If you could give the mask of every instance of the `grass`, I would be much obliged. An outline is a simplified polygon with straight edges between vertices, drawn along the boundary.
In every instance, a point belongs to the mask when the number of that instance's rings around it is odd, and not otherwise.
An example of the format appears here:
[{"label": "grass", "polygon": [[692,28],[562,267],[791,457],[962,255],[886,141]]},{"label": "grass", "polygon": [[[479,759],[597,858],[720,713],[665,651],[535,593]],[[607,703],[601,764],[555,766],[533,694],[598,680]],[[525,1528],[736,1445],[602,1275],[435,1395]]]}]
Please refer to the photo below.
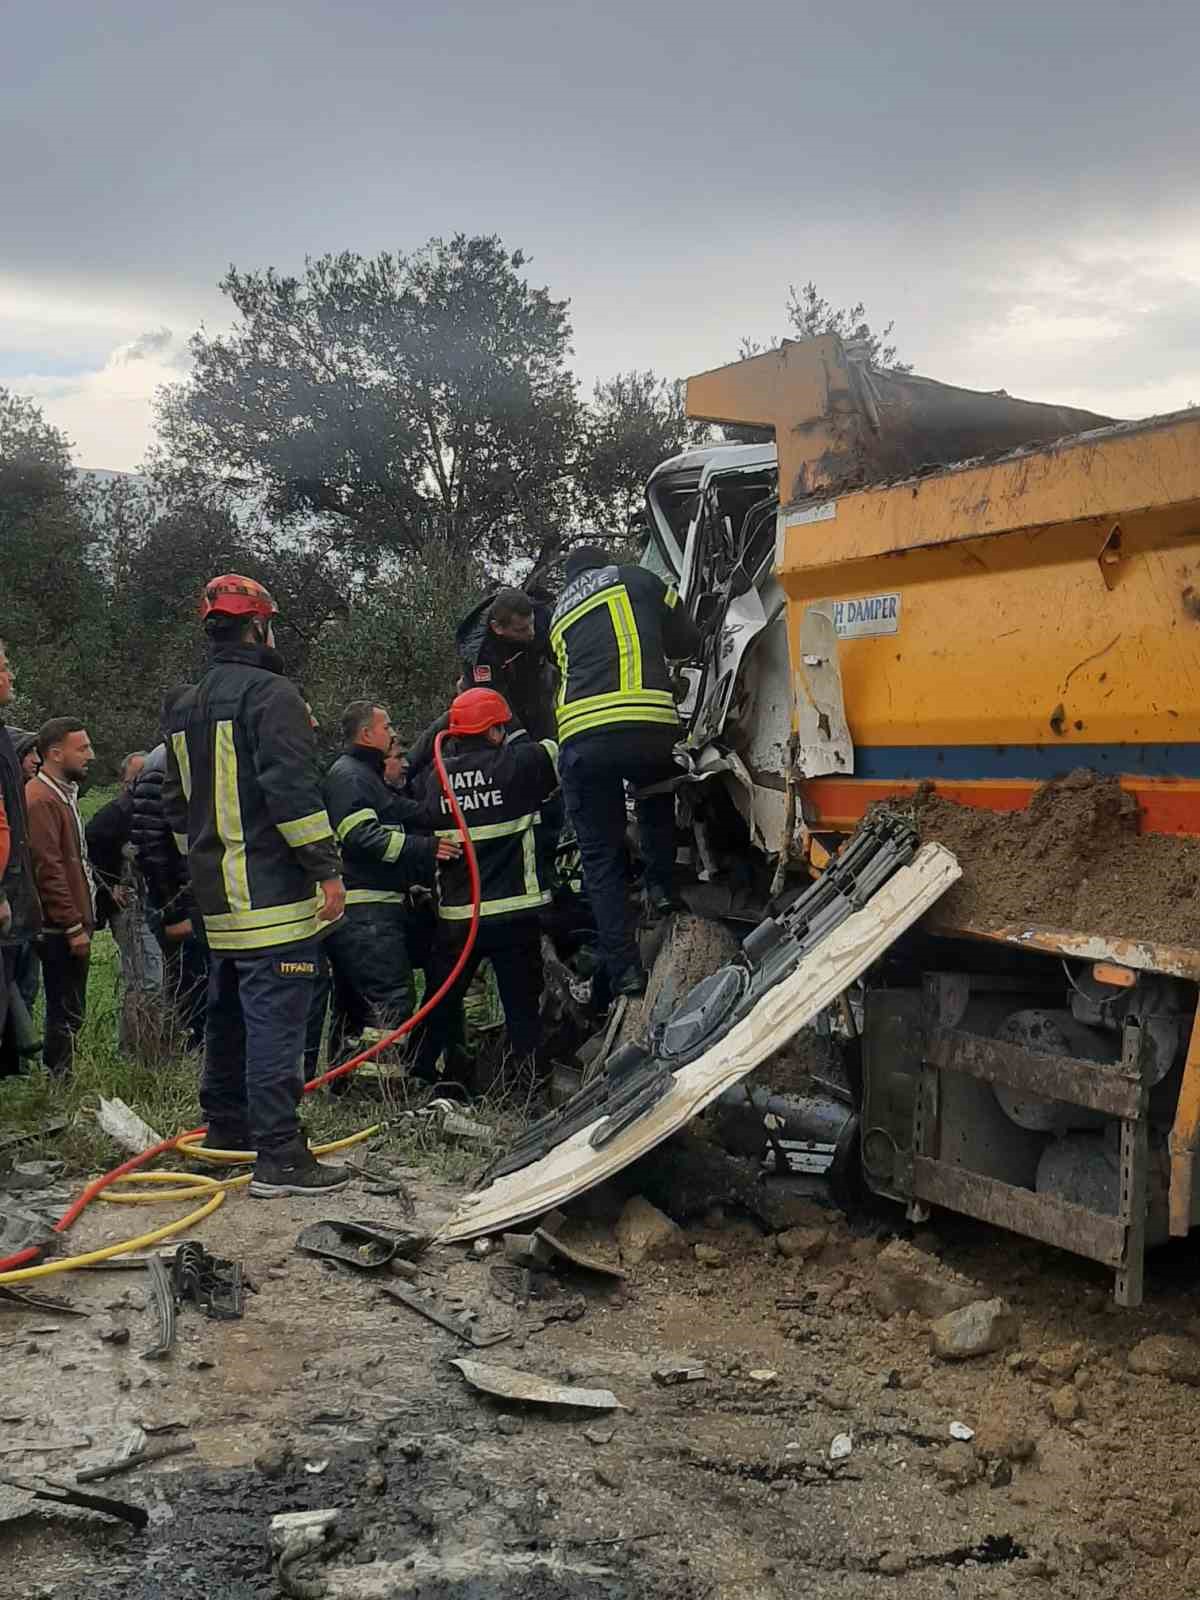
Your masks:
[{"label": "grass", "polygon": [[[0,1133],[31,1131],[50,1122],[66,1118],[69,1128],[46,1142],[37,1141],[20,1146],[21,1159],[45,1156],[64,1160],[74,1176],[105,1170],[126,1157],[94,1121],[100,1098],[120,1098],[164,1137],[202,1124],[198,1095],[200,1059],[184,1053],[154,1064],[144,1064],[120,1049],[116,1040],[120,1010],[119,955],[112,937],[104,931],[94,941],[89,980],[87,1020],[77,1042],[74,1074],[65,1085],[51,1078],[38,1063],[25,1075],[0,1081]],[[410,1115],[428,1101],[428,1092],[412,1093],[403,1078],[357,1082],[344,1096],[321,1089],[306,1097],[301,1111],[312,1143],[328,1143],[381,1120],[390,1125],[369,1147],[409,1164],[423,1165],[450,1181],[466,1181],[481,1162],[479,1148],[449,1143],[434,1128]],[[513,1136],[528,1119],[528,1107],[516,1096],[494,1096],[465,1114],[492,1124],[500,1140]],[[485,992],[476,1012],[490,1021],[492,997]]]}]

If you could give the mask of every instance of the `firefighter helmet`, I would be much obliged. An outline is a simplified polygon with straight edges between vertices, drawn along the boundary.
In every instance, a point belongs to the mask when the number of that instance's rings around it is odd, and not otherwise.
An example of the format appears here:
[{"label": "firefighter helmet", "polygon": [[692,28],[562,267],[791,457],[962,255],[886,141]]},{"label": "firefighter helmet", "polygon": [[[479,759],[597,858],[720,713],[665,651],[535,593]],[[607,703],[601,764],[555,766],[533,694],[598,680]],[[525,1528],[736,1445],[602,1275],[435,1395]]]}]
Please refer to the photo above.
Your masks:
[{"label": "firefighter helmet", "polygon": [[201,601],[201,616],[257,616],[267,618],[275,616],[279,608],[265,587],[251,578],[233,573],[227,573],[211,579],[205,587]]},{"label": "firefighter helmet", "polygon": [[482,734],[493,726],[505,724],[511,720],[512,713],[505,698],[494,690],[483,688],[474,688],[459,694],[451,703],[449,714],[449,734],[456,735]]}]

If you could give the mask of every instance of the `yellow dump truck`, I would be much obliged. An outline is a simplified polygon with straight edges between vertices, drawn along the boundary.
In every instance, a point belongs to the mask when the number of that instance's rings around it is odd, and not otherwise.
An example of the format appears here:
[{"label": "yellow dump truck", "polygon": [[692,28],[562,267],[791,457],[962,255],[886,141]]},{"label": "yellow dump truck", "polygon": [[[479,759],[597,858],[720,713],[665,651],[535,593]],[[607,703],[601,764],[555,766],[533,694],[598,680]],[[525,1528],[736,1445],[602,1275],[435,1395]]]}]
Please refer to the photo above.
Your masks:
[{"label": "yellow dump truck", "polygon": [[[833,335],[795,343],[688,380],[688,415],[757,432],[763,442],[715,444],[663,462],[646,487],[651,563],[673,577],[705,636],[701,657],[686,668],[689,771],[678,788],[698,878],[692,908],[727,922],[755,925],[880,801],[902,802],[923,784],[958,804],[1000,813],[1026,808],[1038,785],[1082,767],[1117,780],[1127,797],[1134,832],[1200,837],[1200,411],[1131,423],[874,370]],[[862,1044],[857,1137],[866,1184],[920,1214],[932,1204],[967,1214],[1106,1263],[1124,1304],[1141,1299],[1143,1245],[1189,1230],[1200,1208],[1192,1173],[1200,1137],[1200,1030],[1195,1029],[1200,933],[1164,942],[1139,929],[1069,925],[1051,906],[1038,921],[935,920],[872,969],[845,1016]]]}]

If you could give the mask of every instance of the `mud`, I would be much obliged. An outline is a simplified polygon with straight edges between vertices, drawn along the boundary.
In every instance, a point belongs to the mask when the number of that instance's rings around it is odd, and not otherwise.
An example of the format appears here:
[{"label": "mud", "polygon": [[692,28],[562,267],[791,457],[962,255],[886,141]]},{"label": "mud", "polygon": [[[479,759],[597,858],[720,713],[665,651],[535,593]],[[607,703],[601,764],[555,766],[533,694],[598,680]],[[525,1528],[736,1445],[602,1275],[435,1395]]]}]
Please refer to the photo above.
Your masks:
[{"label": "mud", "polygon": [[964,877],[947,895],[936,912],[939,923],[995,927],[1025,921],[1062,929],[1190,947],[1200,946],[1200,839],[1139,833],[1137,802],[1115,780],[1079,770],[1065,778],[1039,787],[1026,810],[1004,814],[958,805],[925,786],[914,796],[913,811],[922,840],[942,843],[957,856]]},{"label": "mud", "polygon": [[[449,1363],[463,1345],[380,1294],[372,1282],[294,1253],[298,1231],[316,1216],[311,1202],[230,1199],[201,1233],[211,1252],[243,1261],[256,1288],[241,1322],[214,1323],[182,1310],[177,1351],[163,1363],[143,1363],[154,1319],[131,1273],[78,1274],[60,1287],[95,1315],[45,1335],[46,1312],[0,1308],[6,1339],[0,1471],[70,1478],[138,1429],[196,1441],[197,1453],[110,1480],[107,1491],[150,1510],[145,1534],[0,1492],[0,1558],[12,1600],[261,1600],[281,1594],[266,1554],[270,1517],[285,1510],[338,1507],[341,1543],[302,1573],[325,1581],[330,1600],[784,1600],[801,1592],[815,1600],[1009,1600],[1053,1594],[1057,1600],[1191,1600],[1200,1588],[1200,1404],[1195,1390],[1129,1369],[1129,1351],[1150,1333],[1195,1334],[1200,1272],[1188,1250],[1152,1258],[1145,1307],[1114,1314],[1109,1274],[1088,1264],[952,1217],[912,1238],[917,1250],[975,1281],[981,1297],[1004,1296],[1021,1321],[1020,1349],[947,1367],[932,1357],[928,1322],[910,1312],[882,1319],[870,1295],[884,1241],[906,1225],[898,1209],[846,1219],[823,1212],[815,1255],[785,1257],[761,1222],[708,1214],[688,1227],[685,1259],[635,1266],[620,1285],[562,1269],[560,1291],[584,1305],[578,1320],[545,1323],[545,1294],[496,1293],[494,1252],[433,1248],[420,1262],[420,1283],[443,1303],[514,1328],[493,1359],[560,1382],[611,1388],[625,1408],[601,1420],[562,1409],[499,1405],[472,1392]],[[415,1218],[359,1190],[340,1198],[340,1214],[434,1229],[458,1200],[454,1189],[414,1180]],[[92,1208],[72,1236],[81,1249],[118,1237],[141,1217]],[[662,1388],[652,1373],[670,1361],[704,1366],[702,1381]],[[596,1250],[613,1237],[596,1221],[563,1230]],[[130,1327],[127,1344],[102,1343],[96,1325],[111,1316]],[[1056,1410],[1054,1385],[1069,1381],[1076,1405]],[[952,1421],[975,1429],[976,1444],[951,1443]],[[831,1462],[831,1440],[850,1434],[851,1455]]]}]

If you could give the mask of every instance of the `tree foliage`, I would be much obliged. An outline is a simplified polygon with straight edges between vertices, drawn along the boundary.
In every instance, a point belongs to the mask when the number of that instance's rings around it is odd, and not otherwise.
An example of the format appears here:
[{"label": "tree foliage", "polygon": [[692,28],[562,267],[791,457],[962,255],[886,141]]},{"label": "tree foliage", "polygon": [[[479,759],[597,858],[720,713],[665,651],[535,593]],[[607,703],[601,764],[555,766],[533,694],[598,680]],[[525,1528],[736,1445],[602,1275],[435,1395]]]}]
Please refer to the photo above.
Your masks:
[{"label": "tree foliage", "polygon": [[595,385],[582,431],[579,482],[582,515],[598,534],[611,540],[625,540],[635,519],[641,512],[646,481],[657,464],[691,446],[706,441],[711,431],[707,424],[693,422],[685,415],[685,382],[661,379],[652,371],[631,371]]},{"label": "tree foliage", "polygon": [[[898,347],[892,340],[895,322],[891,321],[878,331],[870,324],[864,303],[860,301],[848,307],[836,307],[819,292],[814,281],[810,280],[799,288],[790,284],[786,309],[788,328],[785,338],[804,339],[826,334],[836,334],[846,343],[855,344],[864,349],[871,366],[902,372],[912,371],[911,364],[898,362]],[[745,338],[738,351],[742,358],[762,353],[765,349],[778,347],[782,339],[774,338],[766,345]]]},{"label": "tree foliage", "polygon": [[415,254],[331,255],[308,261],[303,278],[231,269],[222,284],[240,319],[229,335],[198,334],[192,344],[193,376],[161,397],[158,424],[167,456],[206,477],[238,480],[263,489],[276,519],[323,517],[369,562],[387,554],[416,553],[434,542],[475,554],[497,571],[518,555],[536,552],[565,512],[578,419],[574,380],[566,366],[570,335],[567,303],[526,282],[522,252],[508,252],[497,238],[459,236],[433,240]]}]

